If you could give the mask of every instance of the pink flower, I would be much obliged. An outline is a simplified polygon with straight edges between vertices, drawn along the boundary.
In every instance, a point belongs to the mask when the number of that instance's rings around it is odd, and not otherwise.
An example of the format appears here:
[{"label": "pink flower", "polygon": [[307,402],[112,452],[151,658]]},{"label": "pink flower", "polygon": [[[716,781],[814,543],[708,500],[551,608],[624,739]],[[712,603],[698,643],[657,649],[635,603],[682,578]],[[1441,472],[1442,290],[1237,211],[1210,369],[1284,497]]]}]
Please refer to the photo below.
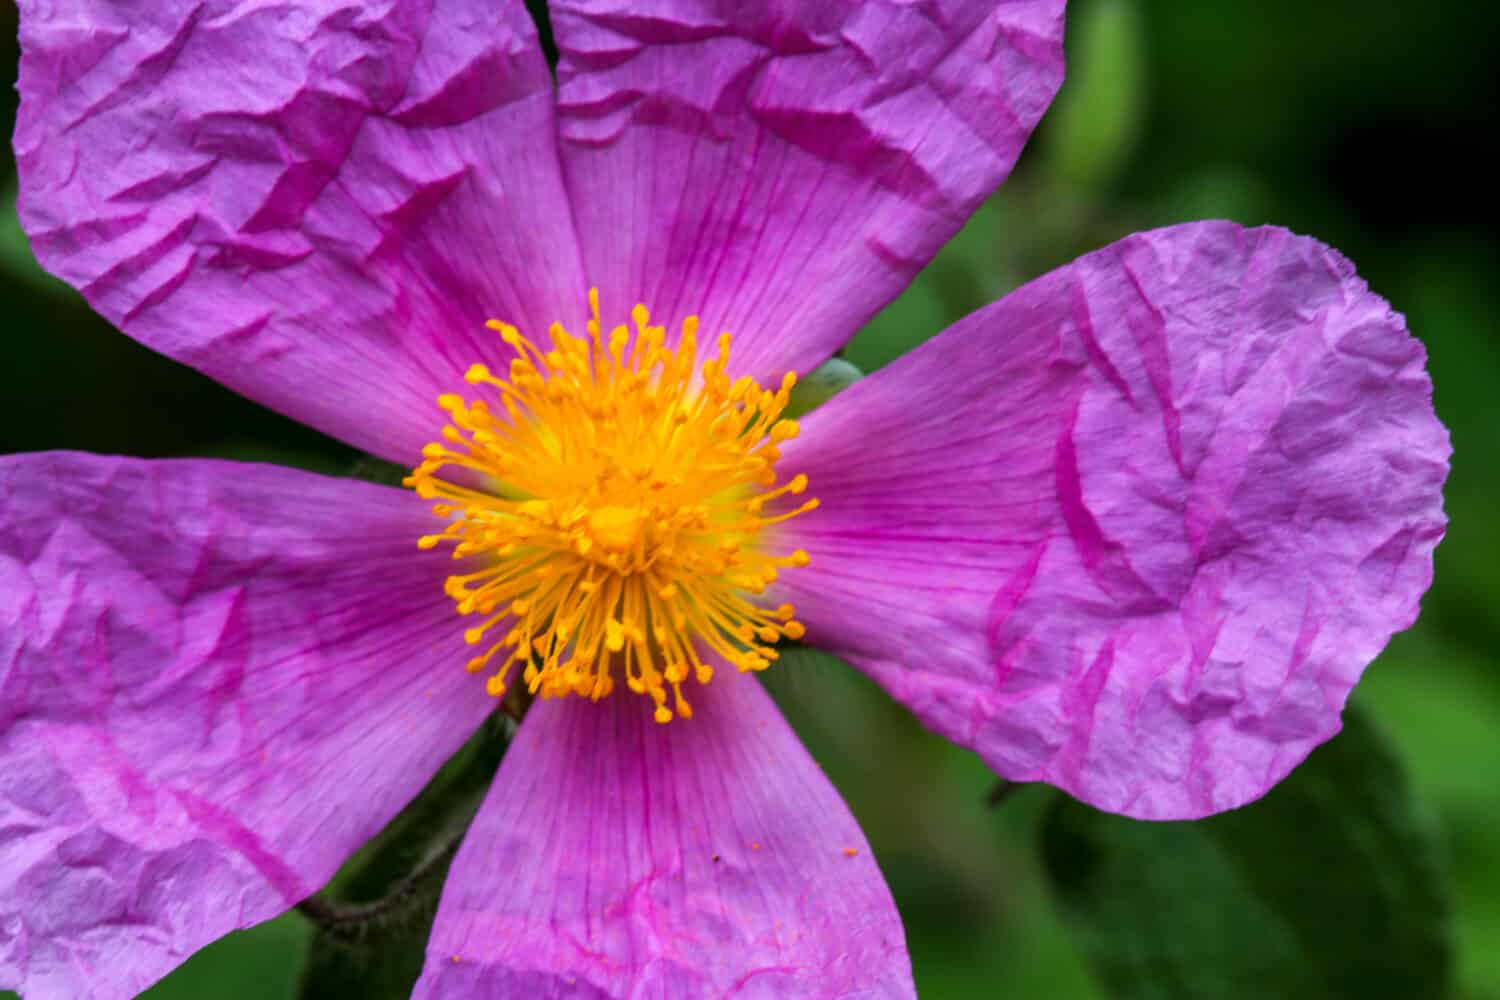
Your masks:
[{"label": "pink flower", "polygon": [[[1413,622],[1440,535],[1448,436],[1433,414],[1422,348],[1334,250],[1284,231],[1202,222],[1136,235],[1027,285],[778,431],[780,376],[821,363],[909,280],[1007,173],[1061,80],[1062,2],[555,0],[556,88],[522,4],[475,0],[21,1],[20,211],[39,258],[131,336],[286,414],[415,472],[415,492],[266,466],[49,453],[0,459],[0,986],[38,998],[132,996],[219,935],[275,916],[309,895],[396,813],[495,706],[485,680],[540,690],[449,876],[416,996],[911,996],[900,918],[855,821],[752,676],[785,634],[834,651],[1007,779],[1050,782],[1102,808],[1146,818],[1197,817],[1256,799],[1334,732],[1348,691],[1393,632]],[[732,335],[727,374],[686,372],[673,398],[642,372],[695,362],[676,334],[689,315]],[[546,350],[585,332],[591,286],[604,306],[598,349],[514,366],[516,336],[485,329],[498,318]],[[640,301],[666,322],[653,350],[627,331],[609,362],[611,319]],[[460,432],[442,437],[444,395]]]}]

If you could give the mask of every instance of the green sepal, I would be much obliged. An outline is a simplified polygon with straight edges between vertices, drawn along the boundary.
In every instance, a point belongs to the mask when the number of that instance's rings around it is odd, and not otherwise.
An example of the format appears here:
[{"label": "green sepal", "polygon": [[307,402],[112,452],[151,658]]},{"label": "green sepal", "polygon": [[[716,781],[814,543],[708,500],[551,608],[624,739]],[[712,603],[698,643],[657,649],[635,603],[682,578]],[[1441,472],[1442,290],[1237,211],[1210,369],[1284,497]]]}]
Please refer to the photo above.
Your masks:
[{"label": "green sepal", "polygon": [[833,357],[803,377],[792,388],[789,403],[782,416],[788,419],[797,419],[826,402],[839,392],[863,377],[863,372],[853,364],[841,358]]}]

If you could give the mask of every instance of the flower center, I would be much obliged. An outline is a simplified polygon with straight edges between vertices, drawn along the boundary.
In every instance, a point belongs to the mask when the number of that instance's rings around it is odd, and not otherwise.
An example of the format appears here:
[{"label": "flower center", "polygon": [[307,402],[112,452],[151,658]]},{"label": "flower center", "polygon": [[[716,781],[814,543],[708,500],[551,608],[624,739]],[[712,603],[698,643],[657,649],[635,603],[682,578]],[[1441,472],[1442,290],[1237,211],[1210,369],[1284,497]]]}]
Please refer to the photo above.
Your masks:
[{"label": "flower center", "polygon": [[433,505],[446,526],[418,541],[423,549],[452,541],[454,559],[472,559],[475,569],[448,577],[445,588],[460,613],[480,619],[465,632],[467,642],[485,649],[466,664],[473,673],[490,668],[487,691],[503,696],[517,668],[532,695],[606,697],[621,676],[632,691],[652,697],[658,722],[692,715],[681,686],[691,677],[706,685],[714,672],[702,655],[709,649],[742,671],[762,670],[778,657],[775,642],[804,635],[791,604],[766,609],[753,602],[785,567],[807,565],[806,551],[773,554],[771,526],[818,506],[814,498],[795,506],[778,498],[804,494],[808,478],[800,474],[778,484],[779,446],[798,434],[796,421],[781,419],[796,377],[788,373],[776,391],[763,390],[752,378],[727,375],[731,336],[720,335],[717,355],[698,365],[697,316],[686,318],[678,346],[667,346],[665,327],[652,325],[644,305],[633,310],[634,332],[624,324],[604,334],[594,291],[586,336],[576,337],[554,323],[547,352],[503,322],[488,323],[516,352],[505,379],[476,364],[464,376],[488,398],[470,400],[447,393],[437,401],[452,420],[405,482]]}]

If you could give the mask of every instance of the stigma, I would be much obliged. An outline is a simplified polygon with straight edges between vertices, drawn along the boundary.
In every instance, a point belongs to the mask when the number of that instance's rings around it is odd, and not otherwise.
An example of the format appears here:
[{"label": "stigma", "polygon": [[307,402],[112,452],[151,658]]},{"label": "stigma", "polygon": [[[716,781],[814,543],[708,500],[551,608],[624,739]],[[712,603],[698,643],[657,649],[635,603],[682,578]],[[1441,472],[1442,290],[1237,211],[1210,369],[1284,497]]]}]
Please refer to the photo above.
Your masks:
[{"label": "stigma", "polygon": [[788,603],[768,608],[760,598],[783,570],[809,564],[804,549],[777,550],[775,525],[815,508],[805,475],[778,478],[779,447],[799,433],[796,421],[781,418],[797,378],[788,372],[774,391],[730,372],[731,334],[719,335],[715,353],[699,362],[698,317],[687,316],[675,346],[641,304],[632,311],[632,324],[603,330],[597,292],[591,291],[587,331],[580,337],[553,323],[547,351],[506,323],[489,323],[515,354],[503,375],[477,363],[464,376],[478,399],[445,393],[437,402],[451,420],[404,482],[433,504],[443,528],[418,540],[424,550],[447,544],[466,571],[449,576],[444,587],[460,615],[473,619],[464,639],[477,648],[468,670],[488,673],[487,692],[501,698],[518,678],[534,696],[606,698],[622,680],[631,692],[652,698],[659,723],[693,714],[683,685],[710,683],[716,658],[744,671],[762,671],[778,658],[777,642],[802,638],[805,630]]}]

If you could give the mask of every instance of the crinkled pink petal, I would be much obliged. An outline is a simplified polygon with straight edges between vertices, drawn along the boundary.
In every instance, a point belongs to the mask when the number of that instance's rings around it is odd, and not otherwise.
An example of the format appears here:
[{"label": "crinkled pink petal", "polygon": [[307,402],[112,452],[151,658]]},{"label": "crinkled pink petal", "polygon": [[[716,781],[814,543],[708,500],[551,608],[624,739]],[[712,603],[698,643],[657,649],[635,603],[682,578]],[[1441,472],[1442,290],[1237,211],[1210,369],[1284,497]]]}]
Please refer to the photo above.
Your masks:
[{"label": "crinkled pink petal", "polygon": [[699,313],[709,333],[734,332],[736,367],[763,378],[817,365],[902,288],[1006,176],[1062,79],[1063,0],[896,2],[892,0],[799,0],[771,5],[716,0],[556,0],[550,5],[560,50],[558,116],[562,160],[589,279],[621,312],[640,300],[666,319]]},{"label": "crinkled pink petal", "polygon": [[1423,348],[1336,251],[1280,229],[1201,223],[1138,234],[1044,277],[960,323],[898,363],[860,382],[805,419],[802,437],[784,448],[784,467],[807,472],[823,507],[787,524],[813,563],[782,578],[812,640],[848,656],[936,731],[974,750],[1007,778],[1049,781],[1102,808],[1144,818],[1190,818],[1234,807],[1260,796],[1336,730],[1348,691],[1393,633],[1413,623],[1445,522],[1440,503],[1450,445],[1433,411]]},{"label": "crinkled pink petal", "polygon": [[421,556],[414,542],[432,518],[411,493],[275,467],[204,461],[151,462],[65,453],[0,457],[0,848],[0,984],[32,1000],[133,997],[207,942],[280,913],[322,886],[341,863],[404,806],[493,706],[463,666],[467,648],[441,584],[449,561]]},{"label": "crinkled pink petal", "polygon": [[81,290],[92,305],[131,336],[271,407],[393,461],[412,465],[443,422],[434,397],[460,388],[467,365],[511,356],[483,321],[498,316],[545,329],[562,304],[579,310],[584,298],[571,219],[556,160],[550,75],[523,4],[452,0],[402,0],[373,4],[334,0],[287,0],[273,4],[163,0],[125,5],[103,0],[21,0],[21,103],[16,133],[21,218],[43,265]]},{"label": "crinkled pink petal", "polygon": [[597,704],[575,698],[534,704],[451,869],[429,946],[427,963],[415,998],[676,998],[913,997],[914,992],[900,919],[867,843],[847,808],[755,679],[723,665],[709,686],[690,690],[694,717],[664,725],[652,721],[649,700],[622,691]]}]

